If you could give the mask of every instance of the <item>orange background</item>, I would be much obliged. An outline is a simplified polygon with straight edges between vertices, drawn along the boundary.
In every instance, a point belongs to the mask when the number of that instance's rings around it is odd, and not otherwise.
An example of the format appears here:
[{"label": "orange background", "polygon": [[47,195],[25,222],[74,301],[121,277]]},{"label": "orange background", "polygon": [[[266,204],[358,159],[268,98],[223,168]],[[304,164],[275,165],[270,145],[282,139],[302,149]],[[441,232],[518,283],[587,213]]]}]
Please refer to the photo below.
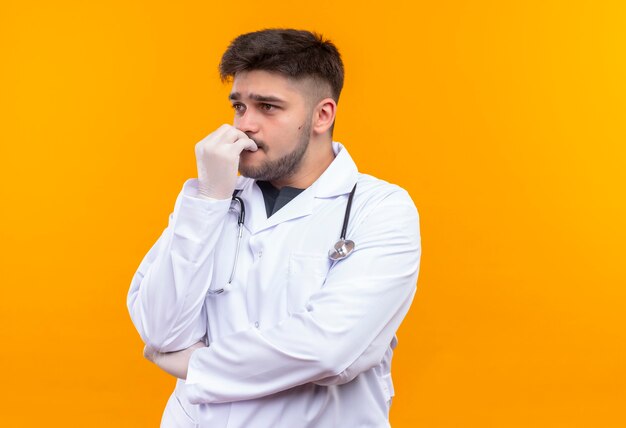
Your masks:
[{"label": "orange background", "polygon": [[393,427],[626,427],[626,275],[624,266],[626,234],[626,4],[622,1],[553,1],[293,2],[172,2],[154,1],[3,1],[0,6],[1,234],[0,354],[2,426],[156,427],[174,381],[141,358],[142,345],[127,315],[125,300],[130,280],[141,259],[162,231],[184,180],[195,175],[194,144],[232,116],[226,96],[229,88],[218,81],[217,63],[229,41],[242,32],[280,26],[313,29],[330,37],[342,51],[346,67],[346,82],[334,138],[346,144],[361,170],[408,188],[421,214],[423,256],[416,300],[399,333],[400,344],[393,363],[396,393],[390,417]]}]

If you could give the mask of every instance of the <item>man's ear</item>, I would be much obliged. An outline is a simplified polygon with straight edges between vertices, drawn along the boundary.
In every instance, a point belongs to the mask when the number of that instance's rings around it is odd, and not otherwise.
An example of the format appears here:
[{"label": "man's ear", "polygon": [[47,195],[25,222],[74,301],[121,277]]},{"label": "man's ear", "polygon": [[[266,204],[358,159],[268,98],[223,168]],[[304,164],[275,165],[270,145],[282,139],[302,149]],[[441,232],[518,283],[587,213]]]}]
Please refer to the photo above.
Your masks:
[{"label": "man's ear", "polygon": [[324,98],[315,106],[312,119],[312,131],[318,134],[324,134],[332,127],[335,119],[337,106],[335,101],[331,98]]}]

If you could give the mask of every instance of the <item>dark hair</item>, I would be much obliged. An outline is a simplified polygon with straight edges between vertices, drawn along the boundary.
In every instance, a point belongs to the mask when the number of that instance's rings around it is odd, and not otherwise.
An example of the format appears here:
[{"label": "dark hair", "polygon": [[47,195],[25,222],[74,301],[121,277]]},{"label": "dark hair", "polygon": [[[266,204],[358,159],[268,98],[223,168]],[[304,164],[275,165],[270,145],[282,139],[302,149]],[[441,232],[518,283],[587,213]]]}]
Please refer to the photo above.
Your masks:
[{"label": "dark hair", "polygon": [[233,40],[223,55],[219,67],[220,76],[223,81],[227,81],[241,71],[262,70],[279,73],[288,77],[298,79],[309,77],[329,83],[333,99],[337,102],[343,85],[344,75],[343,65],[339,52],[332,42],[324,39],[321,35],[307,31],[290,29],[267,29],[241,35]]}]

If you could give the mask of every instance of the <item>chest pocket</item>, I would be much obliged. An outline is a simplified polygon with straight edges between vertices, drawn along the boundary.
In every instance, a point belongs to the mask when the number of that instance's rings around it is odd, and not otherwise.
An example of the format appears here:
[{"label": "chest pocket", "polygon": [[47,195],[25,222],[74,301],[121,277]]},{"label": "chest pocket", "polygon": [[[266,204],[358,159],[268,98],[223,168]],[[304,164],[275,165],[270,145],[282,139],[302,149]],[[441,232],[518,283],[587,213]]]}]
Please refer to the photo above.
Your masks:
[{"label": "chest pocket", "polygon": [[289,258],[287,291],[286,295],[287,301],[287,309],[290,314],[304,310],[305,306],[311,295],[322,287],[326,278],[331,263],[329,259],[326,255],[315,255],[299,253],[292,253]]}]

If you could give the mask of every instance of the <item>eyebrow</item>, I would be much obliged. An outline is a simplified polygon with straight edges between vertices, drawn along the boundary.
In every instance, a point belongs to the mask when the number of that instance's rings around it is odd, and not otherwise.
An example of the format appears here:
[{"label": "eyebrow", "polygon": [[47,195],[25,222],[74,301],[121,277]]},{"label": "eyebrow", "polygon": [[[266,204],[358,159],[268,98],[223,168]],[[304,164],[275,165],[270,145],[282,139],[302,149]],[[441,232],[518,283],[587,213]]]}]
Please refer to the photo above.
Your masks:
[{"label": "eyebrow", "polygon": [[[285,103],[284,100],[275,96],[267,95],[263,95],[251,93],[248,97],[256,101],[262,102]],[[242,98],[240,92],[234,92],[229,94],[229,99],[234,101],[238,101]]]}]

